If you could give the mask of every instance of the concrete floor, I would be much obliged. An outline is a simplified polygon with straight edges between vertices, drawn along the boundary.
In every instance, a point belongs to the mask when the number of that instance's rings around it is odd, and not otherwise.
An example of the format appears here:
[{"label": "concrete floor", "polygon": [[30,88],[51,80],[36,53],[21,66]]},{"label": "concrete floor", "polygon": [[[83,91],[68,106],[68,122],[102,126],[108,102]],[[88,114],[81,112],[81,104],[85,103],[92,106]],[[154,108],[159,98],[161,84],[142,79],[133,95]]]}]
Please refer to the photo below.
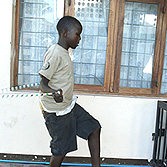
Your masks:
[{"label": "concrete floor", "polygon": [[[49,167],[49,165],[45,164],[29,164],[15,163],[1,162],[0,163],[0,167]],[[69,165],[71,166],[66,165],[62,165],[62,167],[75,167],[77,166],[73,166]],[[78,166],[81,167],[86,167],[84,166]]]},{"label": "concrete floor", "polygon": [[[11,154],[6,154],[0,153],[0,167],[49,167],[50,156],[29,155]],[[122,159],[118,159],[102,158],[101,161],[102,167],[150,167],[150,165],[148,161],[146,160],[134,160]],[[90,167],[91,165],[91,161],[90,157],[65,157],[64,161],[63,159],[62,167]]]},{"label": "concrete floor", "polygon": [[24,164],[12,163],[0,162],[0,167],[49,167],[49,165],[33,164]]},{"label": "concrete floor", "polygon": [[[0,163],[0,167],[49,167],[49,165],[47,164],[30,164],[16,163],[1,162]],[[137,165],[109,165],[109,166],[105,165],[104,167],[112,167],[110,166],[114,167],[150,167],[152,166]],[[74,165],[76,166],[69,165],[69,166],[64,164],[64,165],[61,166],[64,167],[89,167],[90,165],[91,164],[87,165],[89,164],[85,164],[85,166],[81,166],[81,164],[77,165],[78,166]]]},{"label": "concrete floor", "polygon": [[[24,164],[16,163],[12,163],[0,162],[0,167],[49,167],[49,165],[33,164]],[[61,166],[64,167],[76,167],[74,166]],[[80,167],[82,167],[81,165]]]}]

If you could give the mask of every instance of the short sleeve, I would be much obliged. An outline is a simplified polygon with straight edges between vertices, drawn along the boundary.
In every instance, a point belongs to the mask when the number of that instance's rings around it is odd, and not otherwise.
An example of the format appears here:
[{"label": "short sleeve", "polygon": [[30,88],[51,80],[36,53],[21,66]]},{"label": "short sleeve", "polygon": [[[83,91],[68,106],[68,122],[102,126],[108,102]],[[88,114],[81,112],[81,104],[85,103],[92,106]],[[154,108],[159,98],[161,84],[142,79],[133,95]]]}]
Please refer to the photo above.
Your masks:
[{"label": "short sleeve", "polygon": [[57,54],[53,52],[55,51],[50,51],[46,53],[47,55],[45,57],[45,61],[44,59],[43,65],[41,69],[38,74],[43,76],[50,80],[51,80],[51,79],[53,75],[56,71],[58,67],[59,63],[60,59],[59,61],[58,55],[54,55]]}]

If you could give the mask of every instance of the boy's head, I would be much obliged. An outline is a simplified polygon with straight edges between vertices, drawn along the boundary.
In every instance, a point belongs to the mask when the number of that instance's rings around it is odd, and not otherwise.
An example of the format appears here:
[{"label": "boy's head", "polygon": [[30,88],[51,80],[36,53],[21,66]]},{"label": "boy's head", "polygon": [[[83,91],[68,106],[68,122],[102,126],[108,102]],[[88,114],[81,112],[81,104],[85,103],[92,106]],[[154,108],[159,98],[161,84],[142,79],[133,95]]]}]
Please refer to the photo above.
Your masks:
[{"label": "boy's head", "polygon": [[70,47],[74,49],[78,46],[79,42],[81,39],[80,35],[82,31],[82,26],[80,22],[75,18],[70,16],[64,16],[64,17],[60,19],[57,25],[57,29],[59,34],[59,40],[61,40],[61,44],[62,42],[64,46],[65,44],[65,48],[68,49]]},{"label": "boy's head", "polygon": [[75,18],[71,16],[65,16],[63,17],[59,20],[57,24],[57,29],[60,36],[62,34],[64,30],[70,31],[74,26],[80,26],[82,29],[82,26],[80,22]]}]

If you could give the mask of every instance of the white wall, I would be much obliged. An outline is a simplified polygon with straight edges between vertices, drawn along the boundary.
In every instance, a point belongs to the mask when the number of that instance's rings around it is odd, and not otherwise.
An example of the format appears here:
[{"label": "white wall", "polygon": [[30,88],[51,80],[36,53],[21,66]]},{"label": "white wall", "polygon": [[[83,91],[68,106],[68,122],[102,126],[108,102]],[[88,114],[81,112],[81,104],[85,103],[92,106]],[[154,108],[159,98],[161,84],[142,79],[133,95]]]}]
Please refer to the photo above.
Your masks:
[{"label": "white wall", "polygon": [[[82,105],[88,111],[100,121],[102,126],[101,141],[102,148],[101,149],[101,157],[119,158],[142,159],[151,159],[152,155],[153,142],[152,141],[152,134],[154,130],[156,114],[156,106],[158,98],[143,98],[114,96],[82,95],[78,95],[78,103]],[[40,111],[38,103],[38,97],[2,98],[0,97],[0,153],[34,154],[43,155],[50,155],[49,142],[50,138],[44,124],[44,120]],[[1,70],[0,76],[1,80],[0,84],[0,88],[9,87],[10,75],[10,51],[11,29],[12,7],[12,1],[10,0],[1,2],[0,11],[1,22],[0,33],[0,49],[1,53],[0,72]],[[75,156],[89,156],[87,144],[84,140],[78,139],[79,150],[69,154]]]},{"label": "white wall", "polygon": [[[140,98],[120,97],[109,96],[79,95],[78,102],[80,104],[88,111],[100,121],[102,126],[101,141],[102,147],[101,156],[104,157],[116,158],[141,159],[151,159],[153,142],[152,141],[152,134],[154,131],[155,120],[156,114],[156,107],[157,99]],[[50,138],[44,124],[44,120],[41,113],[39,108],[38,97],[32,97],[4,98],[0,100],[0,109],[1,113],[0,122],[0,153],[7,153],[32,154],[49,155],[50,153],[49,144]],[[69,154],[75,156],[89,156],[87,144],[83,139],[79,139],[79,150]]]},{"label": "white wall", "polygon": [[12,13],[12,0],[8,0],[6,1],[2,1],[0,7],[0,20],[1,24],[0,29],[0,59],[1,57],[0,66],[0,71],[1,69],[0,76],[1,81],[0,84],[0,89],[5,87],[9,87],[10,83],[10,49],[11,35],[11,31]]}]

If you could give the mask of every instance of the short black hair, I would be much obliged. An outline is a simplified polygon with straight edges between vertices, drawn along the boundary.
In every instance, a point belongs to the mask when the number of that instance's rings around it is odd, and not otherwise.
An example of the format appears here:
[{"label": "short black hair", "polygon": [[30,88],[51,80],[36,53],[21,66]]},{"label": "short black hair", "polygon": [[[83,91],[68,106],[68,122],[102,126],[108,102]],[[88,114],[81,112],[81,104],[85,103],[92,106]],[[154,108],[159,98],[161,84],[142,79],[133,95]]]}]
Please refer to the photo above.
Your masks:
[{"label": "short black hair", "polygon": [[62,17],[58,22],[57,25],[57,29],[59,33],[59,36],[63,31],[64,30],[69,30],[74,27],[75,24],[77,24],[82,27],[81,23],[80,22],[80,21],[75,18],[71,16],[66,16]]}]

